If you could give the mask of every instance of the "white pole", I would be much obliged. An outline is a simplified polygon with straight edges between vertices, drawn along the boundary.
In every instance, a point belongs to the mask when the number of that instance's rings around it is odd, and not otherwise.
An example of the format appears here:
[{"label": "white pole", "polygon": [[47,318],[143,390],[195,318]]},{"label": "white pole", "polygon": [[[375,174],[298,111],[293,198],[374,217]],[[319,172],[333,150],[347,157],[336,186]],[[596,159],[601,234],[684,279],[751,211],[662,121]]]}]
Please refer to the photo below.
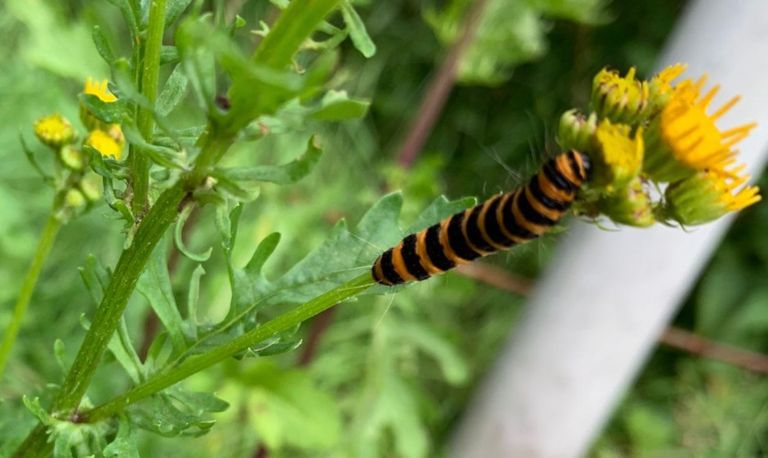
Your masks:
[{"label": "white pole", "polygon": [[[584,456],[621,399],[729,225],[730,218],[699,228],[692,233],[660,226],[643,230],[627,228],[612,233],[584,223],[576,223],[558,249],[554,262],[540,281],[507,345],[470,406],[450,446],[450,456],[458,458],[537,457],[555,458]],[[661,66],[677,62],[689,63],[687,75],[709,74],[711,83],[720,82],[723,87],[713,106],[738,93],[744,98],[721,122],[724,128],[755,120],[760,125],[741,146],[741,157],[754,175],[760,171],[765,161],[768,135],[768,0],[698,0],[689,5],[663,55]]]}]

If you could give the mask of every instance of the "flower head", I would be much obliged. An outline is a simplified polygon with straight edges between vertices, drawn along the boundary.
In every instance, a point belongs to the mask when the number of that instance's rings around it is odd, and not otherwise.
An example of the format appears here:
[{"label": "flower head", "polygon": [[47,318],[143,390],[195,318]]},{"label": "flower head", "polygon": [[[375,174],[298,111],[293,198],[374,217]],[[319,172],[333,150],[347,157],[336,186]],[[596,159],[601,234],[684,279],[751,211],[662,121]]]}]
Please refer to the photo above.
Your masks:
[{"label": "flower head", "polygon": [[103,80],[99,82],[95,82],[92,78],[88,78],[86,81],[83,92],[85,94],[89,94],[93,95],[97,97],[103,102],[108,103],[112,103],[117,101],[117,97],[109,91],[108,86],[108,80]]},{"label": "flower head", "polygon": [[734,175],[729,170],[735,162],[736,154],[733,147],[747,136],[756,124],[750,123],[726,130],[721,130],[715,122],[738,102],[739,97],[734,97],[710,114],[709,106],[720,88],[716,85],[704,94],[701,93],[707,78],[703,77],[696,81],[686,80],[673,88],[668,100],[652,127],[652,136],[646,169],[655,180],[668,182],[678,180],[697,172],[708,170],[730,176]]},{"label": "flower head", "polygon": [[41,142],[49,146],[54,149],[58,149],[63,146],[71,143],[76,139],[76,134],[72,125],[66,118],[59,114],[51,114],[43,117],[37,120],[34,125],[34,130],[35,134]]},{"label": "flower head", "polygon": [[693,225],[702,224],[719,218],[727,213],[741,210],[761,200],[758,187],[752,186],[742,186],[750,177],[739,170],[734,172],[729,176],[712,171],[699,172],[692,176],[670,185],[665,192],[666,202],[663,212],[665,216],[675,220],[685,225]]},{"label": "flower head", "polygon": [[123,144],[121,143],[108,133],[99,129],[91,131],[86,139],[85,144],[97,150],[102,156],[109,157],[113,157],[119,160],[122,155],[122,150]]},{"label": "flower head", "polygon": [[558,131],[558,143],[563,150],[591,151],[594,146],[594,137],[597,126],[597,117],[594,112],[587,116],[575,109],[564,112],[560,119]]},{"label": "flower head", "polygon": [[604,119],[597,127],[594,136],[596,145],[595,178],[595,184],[612,189],[618,187],[622,187],[639,174],[643,163],[644,145],[641,129],[633,135],[629,126],[620,124],[616,124]]},{"label": "flower head", "polygon": [[607,118],[615,122],[624,122],[633,124],[643,120],[648,105],[649,87],[647,82],[635,80],[635,69],[631,68],[623,78],[618,72],[606,69],[600,70],[593,80],[592,103],[595,112],[602,117]]}]

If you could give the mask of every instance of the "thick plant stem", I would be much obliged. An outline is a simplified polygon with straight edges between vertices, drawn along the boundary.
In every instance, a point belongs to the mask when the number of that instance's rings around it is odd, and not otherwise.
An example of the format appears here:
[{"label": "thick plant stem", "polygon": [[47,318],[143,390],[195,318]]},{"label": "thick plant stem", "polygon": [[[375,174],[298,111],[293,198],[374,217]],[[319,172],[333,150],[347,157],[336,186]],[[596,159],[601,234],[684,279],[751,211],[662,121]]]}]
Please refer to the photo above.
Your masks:
[{"label": "thick plant stem", "polygon": [[[138,228],[131,246],[122,253],[103,298],[93,317],[89,330],[54,402],[52,409],[53,415],[63,419],[72,418],[94,374],[120,319],[130,297],[149,257],[164,233],[176,217],[180,205],[187,194],[186,181],[180,180],[177,184],[164,192],[153,206]],[[48,447],[45,426],[38,425],[16,452],[14,456],[32,457],[45,455]]]},{"label": "thick plant stem", "polygon": [[127,406],[158,392],[184,379],[275,335],[288,330],[344,300],[357,295],[374,284],[370,274],[366,273],[287,312],[228,342],[200,355],[193,356],[178,365],[160,373],[122,395],[90,411],[81,413],[81,421],[97,421],[119,412]]},{"label": "thick plant stem", "polygon": [[31,264],[23,280],[19,294],[13,310],[11,320],[4,334],[2,345],[0,347],[0,380],[1,380],[7,363],[34,290],[36,284],[45,261],[51,249],[62,223],[54,214],[50,214],[47,221],[40,238]]},{"label": "thick plant stem", "polygon": [[[142,94],[152,106],[157,98],[159,76],[160,54],[165,24],[166,0],[152,0],[150,6],[146,40],[143,47],[143,57],[141,63],[140,81],[136,82]],[[133,192],[132,209],[135,215],[142,215],[148,206],[149,174],[150,163],[146,156],[137,151],[137,146],[131,144],[130,153]],[[153,115],[149,109],[142,107],[137,108],[137,126],[143,138],[151,142],[154,128],[154,122]]]}]

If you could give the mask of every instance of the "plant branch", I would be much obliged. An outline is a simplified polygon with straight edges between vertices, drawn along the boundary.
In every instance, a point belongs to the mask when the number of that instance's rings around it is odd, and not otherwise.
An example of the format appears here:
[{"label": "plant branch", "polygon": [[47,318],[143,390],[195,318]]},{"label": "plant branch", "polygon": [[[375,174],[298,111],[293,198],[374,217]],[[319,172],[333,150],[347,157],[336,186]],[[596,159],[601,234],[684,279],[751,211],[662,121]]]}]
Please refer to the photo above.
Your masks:
[{"label": "plant branch", "polygon": [[430,82],[416,116],[412,122],[405,139],[397,155],[397,164],[406,169],[411,167],[423,147],[433,128],[456,81],[459,64],[462,57],[474,39],[487,5],[487,0],[475,0],[468,12],[465,22],[463,32],[453,44],[443,61],[436,75]]},{"label": "plant branch", "polygon": [[176,366],[159,373],[120,396],[89,411],[82,412],[80,418],[84,421],[97,421],[122,411],[125,407],[160,391],[186,378],[284,331],[288,330],[344,300],[357,295],[374,284],[368,272],[315,298],[261,325],[250,331],[204,353],[190,357]]},{"label": "plant branch", "polygon": [[0,381],[3,374],[17,336],[44,263],[50,252],[62,223],[53,212],[48,218],[39,241],[31,264],[23,280],[19,294],[13,310],[11,320],[6,329],[0,349]]},{"label": "plant branch", "polygon": [[[154,105],[157,97],[159,76],[160,56],[165,24],[166,0],[152,0],[150,6],[146,41],[144,43],[141,64],[140,81],[136,82],[142,95],[146,98],[150,105]],[[137,151],[138,147],[130,144],[130,158],[133,194],[132,207],[134,214],[143,215],[148,204],[150,162],[146,155],[141,154]],[[137,126],[143,138],[150,142],[152,141],[154,126],[154,118],[150,109],[143,107],[138,107],[137,120]]]}]

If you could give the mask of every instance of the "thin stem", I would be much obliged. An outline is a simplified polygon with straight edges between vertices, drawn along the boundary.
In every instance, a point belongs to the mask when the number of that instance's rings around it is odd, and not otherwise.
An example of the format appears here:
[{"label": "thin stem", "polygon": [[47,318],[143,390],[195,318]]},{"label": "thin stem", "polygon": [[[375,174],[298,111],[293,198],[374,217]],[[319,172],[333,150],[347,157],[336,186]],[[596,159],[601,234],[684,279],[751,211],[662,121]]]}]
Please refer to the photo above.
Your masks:
[{"label": "thin stem", "polygon": [[31,264],[22,283],[18,297],[13,310],[11,320],[5,332],[2,344],[0,347],[0,379],[1,379],[27,309],[44,263],[51,249],[62,223],[53,213],[48,218],[40,238]]},{"label": "thin stem", "polygon": [[242,335],[205,353],[193,356],[178,365],[156,375],[122,395],[89,411],[83,412],[80,418],[84,421],[97,421],[119,412],[129,405],[158,392],[186,378],[284,331],[288,330],[344,300],[357,295],[374,284],[368,272],[273,319]]},{"label": "thin stem", "polygon": [[444,59],[436,75],[430,83],[418,112],[412,123],[404,141],[397,155],[397,161],[400,166],[407,169],[412,166],[432,130],[455,83],[459,64],[462,57],[474,39],[487,5],[487,0],[475,0],[468,11],[463,32],[453,45]]},{"label": "thin stem", "polygon": [[[144,96],[152,106],[156,101],[158,90],[160,55],[165,24],[166,0],[152,0],[150,6],[146,41],[143,48],[143,55],[140,75],[141,81],[136,82],[143,96]],[[130,151],[133,192],[132,206],[134,214],[142,215],[148,205],[149,179],[150,160],[144,155],[139,153],[135,145],[130,145]],[[137,118],[137,125],[142,137],[148,141],[152,140],[154,125],[153,113],[148,109],[143,107],[138,107]]]}]

